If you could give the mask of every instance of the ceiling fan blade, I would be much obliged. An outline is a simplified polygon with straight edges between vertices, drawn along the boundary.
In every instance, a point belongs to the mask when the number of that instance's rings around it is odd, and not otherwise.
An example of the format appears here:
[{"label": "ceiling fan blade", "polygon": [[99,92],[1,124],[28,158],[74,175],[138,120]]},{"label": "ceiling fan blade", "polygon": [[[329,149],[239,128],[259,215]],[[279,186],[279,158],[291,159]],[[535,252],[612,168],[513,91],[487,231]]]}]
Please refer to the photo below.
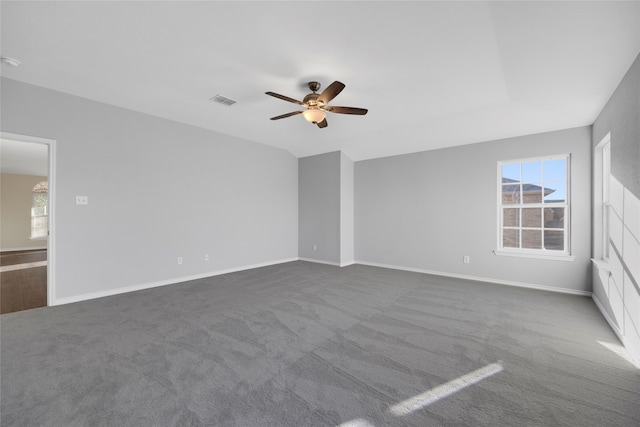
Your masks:
[{"label": "ceiling fan blade", "polygon": [[265,92],[265,94],[284,100],[289,102],[301,105],[305,105],[302,102],[286,96],[272,92]]},{"label": "ceiling fan blade", "polygon": [[327,106],[322,109],[334,113],[344,114],[359,115],[363,115],[367,114],[368,110],[367,109],[351,107],[331,106]]},{"label": "ceiling fan blade", "polygon": [[290,113],[289,113],[274,117],[273,117],[269,120],[277,120],[293,116],[302,113],[302,111],[295,111]]},{"label": "ceiling fan blade", "polygon": [[344,84],[338,81],[335,81],[329,85],[320,95],[317,100],[322,103],[326,104],[334,98],[345,88]]},{"label": "ceiling fan blade", "polygon": [[328,126],[328,123],[325,117],[321,122],[317,123],[317,126],[320,128],[324,128]]}]

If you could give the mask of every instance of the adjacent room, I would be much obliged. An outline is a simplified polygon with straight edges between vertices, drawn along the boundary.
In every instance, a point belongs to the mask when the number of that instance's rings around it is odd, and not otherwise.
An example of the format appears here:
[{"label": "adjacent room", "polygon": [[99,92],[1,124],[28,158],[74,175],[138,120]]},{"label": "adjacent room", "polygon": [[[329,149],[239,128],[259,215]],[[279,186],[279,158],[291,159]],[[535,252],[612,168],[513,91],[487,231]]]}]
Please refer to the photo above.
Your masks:
[{"label": "adjacent room", "polygon": [[0,212],[0,425],[5,426],[569,426],[640,426],[640,1],[523,2],[519,1],[1,1]]}]

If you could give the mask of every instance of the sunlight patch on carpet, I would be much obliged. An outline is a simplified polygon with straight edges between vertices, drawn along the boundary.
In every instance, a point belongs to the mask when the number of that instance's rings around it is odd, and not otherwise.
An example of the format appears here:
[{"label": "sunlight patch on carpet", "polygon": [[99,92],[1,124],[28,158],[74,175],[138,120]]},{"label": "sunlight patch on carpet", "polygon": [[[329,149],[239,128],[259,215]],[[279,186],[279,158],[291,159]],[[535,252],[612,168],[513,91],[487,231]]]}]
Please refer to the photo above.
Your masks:
[{"label": "sunlight patch on carpet", "polygon": [[491,364],[446,383],[432,389],[424,393],[415,396],[397,404],[389,408],[388,411],[397,416],[403,416],[409,414],[427,406],[441,399],[451,395],[463,389],[495,374],[503,370],[502,362]]},{"label": "sunlight patch on carpet", "polygon": [[359,418],[360,419],[356,419],[348,421],[337,426],[335,427],[375,427],[374,425],[370,424],[367,420]]},{"label": "sunlight patch on carpet", "polygon": [[620,344],[601,341],[596,341],[601,345],[614,353],[625,360],[633,364],[634,362],[625,348]]}]

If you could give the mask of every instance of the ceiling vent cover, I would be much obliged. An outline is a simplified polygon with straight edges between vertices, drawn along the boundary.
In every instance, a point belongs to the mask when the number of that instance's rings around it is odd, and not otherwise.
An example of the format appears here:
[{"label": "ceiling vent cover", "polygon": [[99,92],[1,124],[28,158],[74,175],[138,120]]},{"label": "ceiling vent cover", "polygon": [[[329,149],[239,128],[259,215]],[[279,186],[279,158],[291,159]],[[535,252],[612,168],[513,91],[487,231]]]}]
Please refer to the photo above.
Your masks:
[{"label": "ceiling vent cover", "polygon": [[0,62],[4,63],[13,67],[17,67],[20,65],[20,61],[14,58],[8,57],[0,57]]},{"label": "ceiling vent cover", "polygon": [[219,94],[218,94],[213,97],[209,99],[213,101],[227,106],[230,106],[236,103],[236,101],[226,97]]}]

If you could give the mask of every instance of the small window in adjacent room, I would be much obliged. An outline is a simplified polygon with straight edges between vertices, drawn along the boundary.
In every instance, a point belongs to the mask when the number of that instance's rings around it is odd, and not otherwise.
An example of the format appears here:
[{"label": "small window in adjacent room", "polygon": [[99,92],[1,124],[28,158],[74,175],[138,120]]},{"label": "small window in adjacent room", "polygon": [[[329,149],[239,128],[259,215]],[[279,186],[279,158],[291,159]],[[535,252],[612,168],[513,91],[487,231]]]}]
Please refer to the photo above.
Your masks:
[{"label": "small window in adjacent room", "polygon": [[569,256],[569,193],[569,155],[558,156],[498,162],[498,210],[499,224],[497,253],[509,255],[548,256]]},{"label": "small window in adjacent room", "polygon": [[31,225],[31,239],[42,239],[47,238],[48,234],[48,181],[42,181],[35,186],[32,191]]}]

